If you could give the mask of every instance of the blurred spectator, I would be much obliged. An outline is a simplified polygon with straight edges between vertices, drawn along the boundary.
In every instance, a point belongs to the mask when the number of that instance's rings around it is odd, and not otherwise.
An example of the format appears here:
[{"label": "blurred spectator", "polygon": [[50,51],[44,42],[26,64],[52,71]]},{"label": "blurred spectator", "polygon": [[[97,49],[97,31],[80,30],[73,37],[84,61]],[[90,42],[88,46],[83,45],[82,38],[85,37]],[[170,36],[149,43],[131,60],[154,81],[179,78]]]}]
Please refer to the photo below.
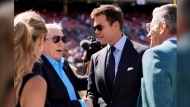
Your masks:
[{"label": "blurred spectator", "polygon": [[85,74],[83,74],[79,71],[78,70],[73,64],[68,61],[69,55],[69,47],[67,43],[64,43],[63,46],[63,50],[62,57],[66,59],[69,63],[69,65],[73,71],[76,76],[83,75]]},{"label": "blurred spectator", "polygon": [[62,57],[63,57],[67,60],[68,60],[69,54],[69,47],[67,43],[64,43],[63,46],[63,50]]},{"label": "blurred spectator", "polygon": [[14,86],[13,88],[14,82],[14,70],[13,65],[14,67],[13,60],[13,53],[14,55],[13,47],[14,49],[13,40],[13,34],[14,36],[13,29],[14,11],[14,2],[12,1],[8,1],[3,2],[1,1],[2,4],[0,4],[0,50],[1,48],[0,57],[0,107],[13,107],[14,103]]},{"label": "blurred spectator", "polygon": [[178,64],[177,69],[177,81],[178,79],[177,88],[177,107],[190,107],[190,87],[190,16],[189,12],[190,8],[190,0],[179,0],[177,1],[178,9],[177,19],[178,33],[178,41],[177,52],[178,50],[177,57]]}]

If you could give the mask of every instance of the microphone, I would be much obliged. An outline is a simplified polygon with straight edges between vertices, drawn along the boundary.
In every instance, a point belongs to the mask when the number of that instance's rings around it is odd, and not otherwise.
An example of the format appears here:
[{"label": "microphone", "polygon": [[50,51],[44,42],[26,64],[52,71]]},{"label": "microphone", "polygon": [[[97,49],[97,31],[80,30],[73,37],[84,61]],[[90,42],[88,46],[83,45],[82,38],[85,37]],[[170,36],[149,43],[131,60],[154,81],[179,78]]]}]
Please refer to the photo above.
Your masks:
[{"label": "microphone", "polygon": [[85,50],[89,50],[90,45],[88,44],[92,43],[88,40],[83,40],[80,42],[80,46]]},{"label": "microphone", "polygon": [[99,40],[95,41],[94,41],[90,44],[91,46],[92,47],[96,47],[94,48],[101,47],[101,41]]}]

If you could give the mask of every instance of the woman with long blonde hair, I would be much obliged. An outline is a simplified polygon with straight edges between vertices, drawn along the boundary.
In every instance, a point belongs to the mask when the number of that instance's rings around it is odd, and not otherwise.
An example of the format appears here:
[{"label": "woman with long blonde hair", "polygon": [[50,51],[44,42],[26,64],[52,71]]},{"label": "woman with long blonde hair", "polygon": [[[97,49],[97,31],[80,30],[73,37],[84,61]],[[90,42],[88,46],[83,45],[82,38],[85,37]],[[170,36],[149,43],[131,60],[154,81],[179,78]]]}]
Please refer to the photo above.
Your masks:
[{"label": "woman with long blonde hair", "polygon": [[44,107],[46,97],[47,85],[46,81],[39,75],[33,74],[32,71],[33,66],[35,61],[38,60],[42,53],[43,49],[43,47],[44,37],[47,32],[47,30],[45,26],[45,22],[43,18],[38,14],[31,10],[19,14],[15,17],[14,22],[14,74],[15,72],[14,79],[15,100],[15,107]]}]

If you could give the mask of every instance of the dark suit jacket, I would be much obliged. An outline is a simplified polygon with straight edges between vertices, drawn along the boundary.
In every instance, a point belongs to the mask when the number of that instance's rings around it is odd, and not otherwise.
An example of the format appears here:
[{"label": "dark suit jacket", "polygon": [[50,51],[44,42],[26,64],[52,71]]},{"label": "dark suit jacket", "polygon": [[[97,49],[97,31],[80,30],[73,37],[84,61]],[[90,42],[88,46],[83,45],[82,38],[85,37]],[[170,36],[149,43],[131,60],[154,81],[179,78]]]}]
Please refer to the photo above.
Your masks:
[{"label": "dark suit jacket", "polygon": [[[94,54],[91,58],[91,62],[89,79],[88,84],[88,90],[87,97],[91,98],[93,101],[94,106],[107,107],[136,107],[139,94],[140,90],[142,73],[142,56],[144,52],[148,47],[145,46],[127,39],[123,49],[122,53],[118,67],[118,70],[116,75],[114,87],[112,93],[112,95],[110,95],[107,84],[105,78],[105,66],[107,51],[108,51],[107,47],[104,48],[98,52]],[[134,69],[129,69],[129,68],[133,68]]]},{"label": "dark suit jacket", "polygon": [[[77,100],[73,100],[71,101],[68,93],[66,88],[64,84],[57,73],[56,72],[51,64],[44,55],[42,55],[40,60],[34,64],[33,71],[35,73],[41,73],[42,77],[43,76],[47,83],[47,100],[49,103],[51,107],[81,107],[81,105],[79,101]],[[79,78],[75,76],[75,75],[71,69],[67,61],[65,59],[63,69],[71,82],[74,88],[75,88],[75,92],[78,99],[80,99],[78,94],[77,91],[82,90],[86,90],[87,88],[87,77],[83,78]]]}]

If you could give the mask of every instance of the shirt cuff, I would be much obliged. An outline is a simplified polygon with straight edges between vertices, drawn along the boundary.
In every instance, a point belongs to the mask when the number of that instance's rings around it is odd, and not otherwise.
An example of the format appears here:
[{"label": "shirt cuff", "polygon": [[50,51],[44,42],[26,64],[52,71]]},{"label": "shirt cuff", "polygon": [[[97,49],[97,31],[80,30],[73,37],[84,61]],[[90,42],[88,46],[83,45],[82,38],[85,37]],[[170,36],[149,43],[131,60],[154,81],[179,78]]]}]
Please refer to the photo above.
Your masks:
[{"label": "shirt cuff", "polygon": [[81,100],[78,100],[80,103],[82,107],[86,107],[85,103]]}]

